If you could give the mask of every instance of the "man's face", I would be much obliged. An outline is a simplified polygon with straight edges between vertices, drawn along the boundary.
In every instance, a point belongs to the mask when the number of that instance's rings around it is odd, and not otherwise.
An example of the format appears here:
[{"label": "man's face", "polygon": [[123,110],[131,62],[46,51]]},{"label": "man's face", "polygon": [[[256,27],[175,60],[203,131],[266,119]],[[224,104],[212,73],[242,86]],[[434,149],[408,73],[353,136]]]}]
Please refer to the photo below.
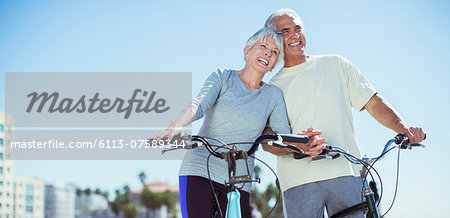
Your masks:
[{"label": "man's face", "polygon": [[276,17],[273,21],[277,28],[276,30],[283,38],[285,57],[293,57],[291,56],[299,57],[304,55],[304,51],[306,44],[306,40],[304,35],[304,31],[298,21],[286,15],[282,15],[284,16]]}]

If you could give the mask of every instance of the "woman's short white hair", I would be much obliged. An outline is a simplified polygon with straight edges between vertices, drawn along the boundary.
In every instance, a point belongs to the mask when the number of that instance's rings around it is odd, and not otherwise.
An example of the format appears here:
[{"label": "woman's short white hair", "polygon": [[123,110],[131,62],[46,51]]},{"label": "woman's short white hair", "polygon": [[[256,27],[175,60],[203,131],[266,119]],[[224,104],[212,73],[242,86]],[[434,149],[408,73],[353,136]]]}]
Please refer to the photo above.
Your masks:
[{"label": "woman's short white hair", "polygon": [[304,30],[303,23],[303,22],[299,15],[292,9],[279,9],[271,14],[266,21],[265,26],[266,28],[270,28],[276,30],[277,27],[273,24],[273,21],[276,17],[285,16],[291,17],[296,23],[300,24],[300,25]]},{"label": "woman's short white hair", "polygon": [[249,38],[246,44],[245,49],[246,50],[252,48],[256,42],[260,41],[265,42],[267,42],[268,37],[271,37],[275,42],[279,51],[278,57],[276,62],[274,66],[276,66],[280,61],[284,59],[284,55],[283,38],[274,30],[270,28],[261,28]]}]

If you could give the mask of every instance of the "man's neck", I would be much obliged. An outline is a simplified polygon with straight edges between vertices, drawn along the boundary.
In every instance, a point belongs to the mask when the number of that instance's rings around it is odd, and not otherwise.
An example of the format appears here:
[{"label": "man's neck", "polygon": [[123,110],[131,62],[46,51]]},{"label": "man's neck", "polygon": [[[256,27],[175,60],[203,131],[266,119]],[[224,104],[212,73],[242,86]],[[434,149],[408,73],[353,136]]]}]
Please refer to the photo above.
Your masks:
[{"label": "man's neck", "polygon": [[285,56],[284,65],[285,69],[287,67],[291,67],[299,65],[305,63],[306,61],[307,56],[304,54],[300,55],[302,56]]}]

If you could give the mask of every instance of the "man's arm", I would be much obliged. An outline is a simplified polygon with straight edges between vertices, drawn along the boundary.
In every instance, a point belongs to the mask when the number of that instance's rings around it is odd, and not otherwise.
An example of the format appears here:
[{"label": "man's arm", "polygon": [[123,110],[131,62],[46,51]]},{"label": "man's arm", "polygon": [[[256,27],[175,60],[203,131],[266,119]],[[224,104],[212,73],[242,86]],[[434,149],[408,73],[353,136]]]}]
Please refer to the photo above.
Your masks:
[{"label": "man's arm", "polygon": [[[319,155],[325,147],[324,143],[326,142],[326,138],[319,138],[323,131],[317,130],[313,130],[313,128],[308,128],[308,129],[298,134],[303,135],[304,135],[308,137],[309,138],[309,142],[305,144],[301,143],[288,143],[296,146],[306,153],[305,154],[309,155],[313,157]],[[286,148],[280,148],[268,145],[263,143],[262,146],[264,151],[269,152],[278,156],[289,154],[294,152],[293,150]],[[263,133],[264,134],[276,134],[270,127],[266,127]],[[270,140],[268,140],[263,141],[266,142]]]},{"label": "man's arm", "polygon": [[379,123],[388,128],[389,128],[398,133],[403,133],[407,135],[411,142],[419,142],[423,140],[425,136],[424,132],[423,132],[421,127],[409,127],[406,123],[401,117],[399,113],[379,94],[374,94],[371,98],[366,104],[363,109],[366,109],[372,117],[374,117]]},{"label": "man's arm", "polygon": [[[263,150],[267,152],[269,152],[278,156],[287,155],[285,154],[293,153],[293,151],[289,149],[284,148],[280,148],[268,145],[264,143],[262,145]],[[276,134],[270,127],[266,127],[264,131],[263,130],[263,135],[268,134]],[[266,142],[269,140],[266,140],[262,142]]]}]

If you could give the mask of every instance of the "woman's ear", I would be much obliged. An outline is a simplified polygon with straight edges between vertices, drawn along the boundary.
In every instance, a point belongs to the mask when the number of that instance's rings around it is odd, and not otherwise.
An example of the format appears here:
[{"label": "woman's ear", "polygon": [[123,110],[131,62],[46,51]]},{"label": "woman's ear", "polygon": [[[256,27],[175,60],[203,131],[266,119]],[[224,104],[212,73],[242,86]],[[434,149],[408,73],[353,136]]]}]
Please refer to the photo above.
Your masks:
[{"label": "woman's ear", "polygon": [[246,46],[244,49],[244,58],[247,62],[247,59],[249,51],[248,47]]}]

